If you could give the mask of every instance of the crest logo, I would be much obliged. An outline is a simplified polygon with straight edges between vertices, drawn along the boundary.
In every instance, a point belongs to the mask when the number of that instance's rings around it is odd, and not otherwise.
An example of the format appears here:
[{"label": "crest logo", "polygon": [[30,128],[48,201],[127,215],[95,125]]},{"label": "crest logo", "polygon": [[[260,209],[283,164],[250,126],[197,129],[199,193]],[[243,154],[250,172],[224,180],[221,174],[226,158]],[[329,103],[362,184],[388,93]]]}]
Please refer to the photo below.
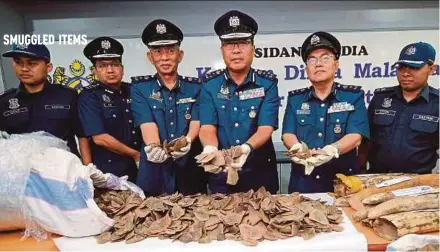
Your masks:
[{"label": "crest logo", "polygon": [[240,25],[240,21],[238,17],[236,16],[231,16],[229,19],[229,25],[232,27],[236,27]]},{"label": "crest logo", "polygon": [[104,102],[109,103],[111,102],[111,100],[109,96],[105,94],[103,94],[102,97],[104,101]]},{"label": "crest logo", "polygon": [[20,107],[19,102],[18,104],[18,99],[16,98],[13,98],[9,99],[9,108],[12,109],[16,109]]},{"label": "crest logo", "polygon": [[414,55],[416,52],[416,48],[413,46],[412,46],[408,48],[405,52],[406,55]]},{"label": "crest logo", "polygon": [[393,98],[386,98],[383,100],[382,107],[387,108],[391,107],[392,99]]},{"label": "crest logo", "polygon": [[19,49],[27,49],[28,48],[28,44],[23,44],[25,43],[21,44],[17,44],[16,48]]},{"label": "crest logo", "polygon": [[317,35],[313,35],[310,40],[310,44],[313,45],[321,43],[320,39]]},{"label": "crest logo", "polygon": [[111,46],[110,41],[106,40],[102,40],[104,41],[101,41],[101,47],[104,49],[108,50]]},{"label": "crest logo", "polygon": [[166,30],[166,26],[163,24],[157,24],[156,29],[157,33],[159,34],[163,34],[167,32]]}]

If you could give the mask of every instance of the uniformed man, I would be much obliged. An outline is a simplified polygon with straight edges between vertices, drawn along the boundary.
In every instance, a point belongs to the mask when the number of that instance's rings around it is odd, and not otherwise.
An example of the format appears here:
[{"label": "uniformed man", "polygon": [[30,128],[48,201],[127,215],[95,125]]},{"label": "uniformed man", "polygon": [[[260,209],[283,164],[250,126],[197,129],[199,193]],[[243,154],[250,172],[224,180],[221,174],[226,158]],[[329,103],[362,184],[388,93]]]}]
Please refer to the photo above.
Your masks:
[{"label": "uniformed man", "polygon": [[123,47],[121,43],[114,39],[109,37],[99,37],[87,44],[83,51],[84,55],[93,63],[93,71],[99,80],[83,89],[79,97],[79,114],[85,135],[91,139],[91,149],[93,162],[99,169],[105,173],[111,173],[117,176],[128,176],[128,180],[134,182],[136,178],[137,168],[137,163],[140,157],[139,146],[139,132],[134,126],[132,115],[130,109],[130,95],[129,84],[122,82],[124,69],[122,63]]},{"label": "uniformed man", "polygon": [[[132,108],[136,126],[140,126],[143,139],[141,160],[137,183],[148,195],[156,195],[164,193],[170,194],[178,191],[186,195],[200,193],[206,193],[206,176],[202,168],[196,164],[194,156],[200,153],[202,148],[198,136],[200,126],[198,100],[201,84],[201,80],[197,78],[185,77],[178,74],[178,65],[183,60],[184,52],[179,48],[183,38],[182,31],[174,24],[166,20],[159,19],[151,22],[147,25],[142,34],[142,41],[148,47],[147,58],[157,71],[155,75],[132,77]],[[184,136],[188,144],[178,152],[173,152],[168,156],[160,146],[165,140],[169,142]]]},{"label": "uniformed man", "polygon": [[436,69],[434,63],[436,51],[429,43],[420,42],[407,45],[401,51],[397,65],[397,79],[400,85],[376,89],[372,100],[368,108],[371,138],[368,156],[369,166],[369,172],[374,173],[400,172],[425,174],[430,173],[435,166],[438,159],[439,139],[439,90],[428,85],[428,78]]},{"label": "uniformed man", "polygon": [[279,100],[276,76],[270,72],[252,69],[251,65],[254,55],[255,48],[254,43],[254,37],[258,30],[258,26],[255,20],[246,14],[236,10],[232,10],[221,16],[215,23],[214,28],[221,41],[221,51],[227,68],[209,73],[205,76],[202,88],[200,102],[201,111],[200,118],[201,126],[200,137],[204,147],[204,154],[219,149],[227,149],[233,146],[240,146],[243,153],[238,163],[233,164],[233,168],[240,169],[238,183],[234,186],[226,184],[227,173],[211,174],[209,180],[209,187],[212,192],[226,193],[243,192],[253,189],[257,190],[263,186],[272,193],[276,193],[279,188],[274,146],[271,138],[272,132],[278,128],[278,118]]},{"label": "uniformed man", "polygon": [[293,160],[288,191],[292,192],[296,191],[304,193],[324,192],[333,191],[333,181],[336,172],[349,175],[359,173],[359,165],[356,147],[360,144],[363,137],[369,138],[367,111],[364,102],[364,94],[360,86],[344,85],[335,82],[335,74],[339,66],[339,59],[341,52],[341,46],[338,40],[330,34],[325,32],[315,32],[306,38],[301,48],[301,56],[306,65],[307,74],[312,86],[290,92],[283,122],[283,131],[282,140],[287,149],[303,151],[300,141],[306,143],[309,148],[320,148],[327,153],[310,159],[312,171],[305,169],[303,161],[295,158]]},{"label": "uniformed man", "polygon": [[51,62],[50,52],[46,46],[42,44],[30,44],[17,44],[9,51],[3,54],[4,57],[9,57],[13,58],[13,67],[16,75],[20,83],[18,87],[9,90],[0,96],[0,130],[12,134],[17,134],[44,131],[66,141],[72,153],[80,156],[78,150],[75,136],[78,137],[82,161],[87,165],[90,161],[90,154],[87,139],[83,137],[82,130],[79,121],[77,111],[77,92],[64,86],[51,84],[47,79],[47,74],[52,71],[53,66]]}]

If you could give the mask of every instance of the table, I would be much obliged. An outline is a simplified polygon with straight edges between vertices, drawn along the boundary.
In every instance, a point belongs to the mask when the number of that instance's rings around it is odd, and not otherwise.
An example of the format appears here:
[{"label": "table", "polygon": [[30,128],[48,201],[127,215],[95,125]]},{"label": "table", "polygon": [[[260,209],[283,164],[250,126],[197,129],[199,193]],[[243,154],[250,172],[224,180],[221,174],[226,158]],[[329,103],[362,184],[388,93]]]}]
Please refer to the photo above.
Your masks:
[{"label": "table", "polygon": [[[50,238],[46,240],[39,242],[33,238],[29,238],[22,241],[20,241],[23,232],[17,231],[10,232],[0,233],[0,250],[33,250],[58,251],[58,249],[54,243]],[[363,233],[366,238],[368,245],[368,251],[384,251],[389,243],[390,242],[377,236],[372,229],[361,225],[360,223],[351,221],[359,232]],[[354,210],[348,207],[342,207],[343,210],[352,221],[351,215],[352,217]],[[53,235],[54,238],[61,237],[56,235]]]}]

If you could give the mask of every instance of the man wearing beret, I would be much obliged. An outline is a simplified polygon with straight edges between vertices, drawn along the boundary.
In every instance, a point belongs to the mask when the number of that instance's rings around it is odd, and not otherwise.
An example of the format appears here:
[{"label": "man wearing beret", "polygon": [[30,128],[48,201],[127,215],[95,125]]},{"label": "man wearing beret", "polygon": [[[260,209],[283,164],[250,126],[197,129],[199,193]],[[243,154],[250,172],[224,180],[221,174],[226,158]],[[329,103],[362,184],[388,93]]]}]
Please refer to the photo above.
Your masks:
[{"label": "man wearing beret", "polygon": [[272,193],[276,193],[279,188],[274,146],[271,138],[272,132],[278,128],[278,122],[279,100],[276,76],[269,72],[253,69],[251,65],[253,60],[255,48],[254,43],[254,37],[258,30],[258,26],[255,20],[246,14],[236,10],[232,10],[221,16],[215,23],[214,28],[221,41],[221,51],[227,68],[209,73],[204,77],[200,100],[200,120],[201,126],[200,137],[204,147],[203,152],[207,153],[221,149],[228,149],[234,146],[240,146],[242,154],[238,162],[232,164],[233,168],[239,170],[239,179],[236,185],[226,185],[227,177],[226,171],[210,175],[209,184],[211,192],[226,193],[245,192],[251,189],[256,190],[262,187]]},{"label": "man wearing beret", "polygon": [[345,85],[335,82],[335,74],[338,69],[341,46],[338,40],[330,34],[325,32],[315,32],[306,38],[301,48],[301,56],[306,65],[307,74],[312,86],[289,92],[288,101],[283,122],[283,132],[282,139],[285,146],[292,151],[304,151],[301,142],[306,143],[309,148],[320,148],[324,153],[304,160],[293,157],[288,191],[305,193],[326,192],[333,191],[333,181],[336,173],[351,174],[358,174],[360,170],[356,147],[361,143],[362,138],[368,138],[369,134],[367,112],[364,101],[364,93],[359,86]]},{"label": "man wearing beret", "polygon": [[128,180],[134,182],[136,178],[137,168],[137,163],[140,157],[139,148],[139,132],[134,126],[132,115],[130,109],[130,93],[129,84],[122,82],[124,69],[122,63],[123,47],[121,43],[114,39],[109,37],[98,37],[86,45],[83,51],[84,55],[90,60],[93,65],[93,72],[97,77],[98,81],[84,88],[79,97],[79,114],[85,135],[91,139],[91,149],[93,162],[103,173],[111,173],[117,176],[128,176]]},{"label": "man wearing beret", "polygon": [[51,84],[47,81],[47,74],[52,71],[53,66],[50,60],[50,53],[47,47],[42,44],[15,44],[13,49],[3,54],[4,57],[9,57],[13,58],[13,67],[16,75],[20,82],[18,88],[11,89],[0,95],[0,133],[4,138],[9,134],[17,134],[44,131],[66,141],[72,153],[80,157],[75,138],[77,135],[83,164],[87,164],[91,161],[88,143],[87,139],[83,135],[77,112],[77,92],[64,86]]},{"label": "man wearing beret", "polygon": [[426,174],[431,173],[438,159],[439,139],[439,90],[427,84],[428,78],[435,70],[434,62],[436,51],[430,44],[423,42],[417,42],[405,46],[401,51],[399,59],[396,63],[397,69],[397,79],[400,85],[376,89],[372,100],[368,108],[371,137],[369,144],[368,162],[370,166],[369,173],[384,173],[397,172]]},{"label": "man wearing beret", "polygon": [[[183,58],[184,54],[180,47],[183,37],[182,31],[174,24],[166,20],[158,19],[149,23],[144,30],[142,36],[143,43],[148,47],[147,58],[157,71],[154,75],[132,77],[132,109],[135,121],[135,125],[140,127],[143,140],[140,167],[137,180],[137,184],[149,195],[159,195],[163,193],[171,194],[177,192],[187,195],[199,193],[206,193],[206,176],[204,170],[196,164],[194,157],[201,152],[201,145],[198,136],[200,125],[198,99],[202,81],[198,78],[184,77],[178,74],[178,66]],[[179,150],[167,154],[161,145],[165,140],[169,143],[179,138],[185,138],[187,144]]]}]

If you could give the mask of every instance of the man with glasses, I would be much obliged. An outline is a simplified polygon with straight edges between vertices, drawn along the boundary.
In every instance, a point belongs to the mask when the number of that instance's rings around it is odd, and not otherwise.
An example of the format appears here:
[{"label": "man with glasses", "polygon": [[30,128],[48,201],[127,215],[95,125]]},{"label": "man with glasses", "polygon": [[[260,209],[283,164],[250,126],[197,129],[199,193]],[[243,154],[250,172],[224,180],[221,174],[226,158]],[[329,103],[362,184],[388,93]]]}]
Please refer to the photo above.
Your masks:
[{"label": "man with glasses", "polygon": [[[149,50],[146,56],[157,72],[155,75],[132,77],[132,109],[135,121],[135,125],[140,127],[143,140],[140,167],[137,180],[137,184],[149,195],[159,195],[163,193],[171,194],[177,192],[187,195],[199,193],[206,193],[206,176],[204,170],[196,164],[194,157],[201,152],[202,148],[198,136],[200,126],[199,119],[199,110],[198,99],[202,81],[198,78],[184,77],[178,74],[178,66],[183,59],[184,53],[180,48],[183,37],[182,31],[174,24],[166,20],[158,19],[149,23],[143,31],[142,40]],[[167,154],[161,145],[165,140],[169,143],[181,137],[185,138],[187,144],[179,150]]]},{"label": "man with glasses", "polygon": [[83,50],[84,55],[93,63],[93,72],[97,77],[98,81],[84,88],[80,95],[78,105],[80,119],[86,136],[90,138],[93,163],[104,173],[111,173],[119,177],[127,175],[129,180],[134,182],[136,178],[137,168],[137,164],[140,158],[139,145],[139,132],[134,126],[132,115],[130,109],[130,95],[129,84],[122,82],[124,70],[122,63],[123,45],[114,39],[109,37],[99,37],[90,42]]},{"label": "man with glasses", "polygon": [[368,157],[370,173],[381,173],[398,172],[423,174],[431,173],[438,159],[439,139],[439,90],[428,85],[428,77],[437,70],[434,62],[436,53],[434,48],[429,44],[424,42],[417,42],[405,46],[401,51],[399,59],[396,63],[397,69],[397,79],[400,85],[376,89],[375,94],[368,108],[368,112],[371,134]]},{"label": "man with glasses", "polygon": [[306,143],[309,148],[321,148],[324,153],[306,160],[296,158],[292,158],[291,176],[288,189],[289,193],[297,191],[304,193],[326,192],[333,191],[333,180],[337,172],[349,175],[359,173],[359,163],[356,148],[361,142],[363,137],[368,138],[369,134],[367,112],[364,101],[364,93],[359,86],[343,85],[334,81],[336,72],[339,66],[339,58],[341,51],[341,46],[338,40],[330,34],[325,32],[315,32],[306,38],[301,48],[301,56],[306,65],[307,74],[312,86],[289,92],[288,101],[283,122],[283,132],[282,139],[285,146],[292,151],[304,151],[301,142]]},{"label": "man with glasses", "polygon": [[80,157],[75,138],[77,135],[79,144],[82,161],[85,165],[91,162],[88,141],[83,135],[77,112],[77,92],[64,86],[48,83],[47,76],[53,69],[49,50],[44,44],[15,44],[11,51],[5,52],[2,56],[13,58],[13,67],[16,75],[20,82],[18,88],[10,89],[0,96],[0,138],[7,138],[9,134],[18,134],[45,131],[67,142],[71,152]]},{"label": "man with glasses", "polygon": [[262,187],[274,194],[279,190],[275,151],[271,136],[278,127],[279,98],[278,94],[277,79],[275,75],[266,71],[256,70],[251,67],[255,50],[254,37],[258,30],[258,26],[255,20],[246,14],[233,9],[221,16],[215,23],[214,28],[221,41],[221,50],[226,69],[219,70],[209,73],[205,76],[200,97],[200,105],[201,109],[200,120],[201,125],[200,138],[204,146],[203,152],[207,153],[221,149],[226,149],[236,146],[240,146],[242,153],[238,162],[232,164],[231,168],[239,170],[239,179],[236,185],[227,184],[227,173],[210,174],[209,187],[212,192],[225,193],[245,192],[251,189],[256,190]]}]

